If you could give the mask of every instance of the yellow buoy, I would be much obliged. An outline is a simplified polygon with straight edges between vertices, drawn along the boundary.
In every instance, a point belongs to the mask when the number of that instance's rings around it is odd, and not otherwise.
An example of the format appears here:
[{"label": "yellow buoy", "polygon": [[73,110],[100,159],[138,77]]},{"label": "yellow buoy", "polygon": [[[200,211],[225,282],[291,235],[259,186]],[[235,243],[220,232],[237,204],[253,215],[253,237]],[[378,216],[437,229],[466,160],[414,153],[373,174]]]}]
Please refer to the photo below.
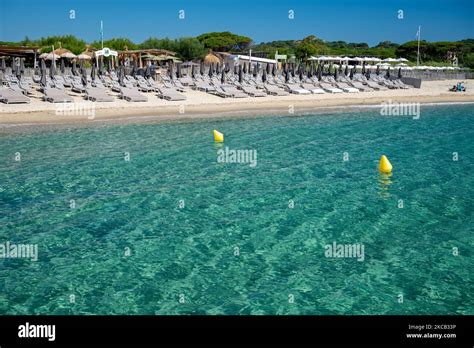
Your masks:
[{"label": "yellow buoy", "polygon": [[390,162],[386,156],[384,155],[382,155],[380,159],[379,166],[379,171],[383,173],[391,173],[393,168]]},{"label": "yellow buoy", "polygon": [[213,131],[214,137],[215,142],[223,142],[224,140],[224,134],[223,134],[216,130]]}]

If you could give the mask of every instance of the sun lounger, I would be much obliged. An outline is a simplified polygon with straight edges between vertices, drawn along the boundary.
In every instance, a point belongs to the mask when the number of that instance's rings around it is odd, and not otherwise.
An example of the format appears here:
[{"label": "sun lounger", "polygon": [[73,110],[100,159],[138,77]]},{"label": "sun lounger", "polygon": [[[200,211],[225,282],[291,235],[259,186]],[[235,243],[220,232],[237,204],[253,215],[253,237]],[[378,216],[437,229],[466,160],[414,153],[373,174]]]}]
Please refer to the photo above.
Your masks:
[{"label": "sun lounger", "polygon": [[7,87],[0,86],[0,101],[6,103],[6,104],[19,103],[29,103],[30,99],[24,95],[21,91],[16,91],[11,89]]},{"label": "sun lounger", "polygon": [[350,87],[347,83],[341,82],[336,82],[336,87],[341,89],[345,92],[350,93],[356,93],[360,92],[359,89],[352,87]]},{"label": "sun lounger", "polygon": [[237,98],[244,98],[248,97],[248,94],[238,90],[235,86],[229,85],[222,85],[219,87],[227,93],[231,94],[232,97]]},{"label": "sun lounger", "polygon": [[48,88],[48,87],[43,89],[44,96],[43,97],[44,100],[47,101],[54,103],[67,102],[72,102],[74,101],[72,97],[68,95],[62,90],[55,88]]},{"label": "sun lounger", "polygon": [[255,87],[251,86],[241,86],[241,89],[247,94],[253,97],[263,97],[267,96],[267,94],[263,92],[256,89]]},{"label": "sun lounger", "polygon": [[383,78],[384,77],[379,76],[375,76],[370,78],[372,79],[370,80],[374,81],[380,85],[382,85],[391,89],[396,89],[400,88],[398,85],[394,84],[391,80]]},{"label": "sun lounger", "polygon": [[413,86],[409,85],[408,85],[404,83],[399,79],[395,79],[397,80],[392,80],[392,82],[400,87],[400,88],[405,89],[413,88]]},{"label": "sun lounger", "polygon": [[185,76],[187,77],[182,77],[175,81],[176,86],[182,87],[187,86],[193,86],[194,84],[194,82],[191,77]]},{"label": "sun lounger", "polygon": [[311,93],[316,94],[325,94],[326,92],[321,88],[309,83],[302,83],[301,86],[303,88],[310,91]]},{"label": "sun lounger", "polygon": [[303,88],[297,84],[295,83],[289,83],[285,85],[287,89],[290,93],[297,94],[311,94],[311,91],[308,90]]},{"label": "sun lounger", "polygon": [[11,89],[19,92],[25,95],[29,95],[33,94],[33,90],[27,86],[24,86],[21,81],[17,83],[9,83],[8,85],[10,88]]},{"label": "sun lounger", "polygon": [[147,102],[148,98],[140,93],[137,89],[128,87],[121,87],[119,94],[120,98],[126,100],[130,102]]},{"label": "sun lounger", "polygon": [[354,87],[360,90],[368,92],[369,91],[373,91],[374,89],[369,86],[364,85],[360,82],[358,81],[352,81],[351,84]]},{"label": "sun lounger", "polygon": [[387,90],[389,89],[385,86],[377,83],[378,82],[367,80],[366,83],[368,86],[376,90]]},{"label": "sun lounger", "polygon": [[330,84],[325,82],[321,82],[323,83],[320,83],[321,88],[327,92],[332,93],[342,93],[345,92],[341,89],[337,88]]},{"label": "sun lounger", "polygon": [[111,102],[115,99],[112,96],[108,95],[104,89],[97,87],[88,87],[85,92],[85,97],[87,100],[91,100],[95,102]]},{"label": "sun lounger", "polygon": [[155,89],[149,86],[148,83],[144,82],[140,80],[137,80],[138,88],[140,90],[144,92],[151,92],[155,90]]},{"label": "sun lounger", "polygon": [[71,80],[71,90],[75,92],[82,93],[84,93],[86,89],[83,85],[80,77],[74,76]]},{"label": "sun lounger", "polygon": [[171,101],[180,101],[185,100],[188,98],[184,95],[179,93],[176,89],[172,88],[162,88],[158,90],[158,92],[157,96],[162,99],[165,99]]},{"label": "sun lounger", "polygon": [[194,89],[207,92],[209,93],[213,93],[213,94],[217,91],[215,87],[211,85],[206,82],[201,82],[197,81],[195,84]]},{"label": "sun lounger", "polygon": [[122,88],[123,88],[119,83],[118,81],[112,80],[111,84],[111,88],[113,90],[111,91],[118,92],[120,93]]},{"label": "sun lounger", "polygon": [[267,92],[268,93],[272,95],[279,96],[286,96],[290,93],[274,85],[264,85],[264,87]]}]

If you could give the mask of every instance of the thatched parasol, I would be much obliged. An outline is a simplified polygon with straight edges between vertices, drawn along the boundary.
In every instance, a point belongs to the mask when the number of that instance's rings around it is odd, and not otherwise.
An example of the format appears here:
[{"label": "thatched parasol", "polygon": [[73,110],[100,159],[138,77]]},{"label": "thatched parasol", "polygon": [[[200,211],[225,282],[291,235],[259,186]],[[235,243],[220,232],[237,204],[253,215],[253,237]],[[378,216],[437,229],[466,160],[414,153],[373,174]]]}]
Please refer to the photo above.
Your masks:
[{"label": "thatched parasol", "polygon": [[204,63],[207,64],[216,64],[220,63],[220,59],[215,55],[210,52],[205,56],[204,61]]}]

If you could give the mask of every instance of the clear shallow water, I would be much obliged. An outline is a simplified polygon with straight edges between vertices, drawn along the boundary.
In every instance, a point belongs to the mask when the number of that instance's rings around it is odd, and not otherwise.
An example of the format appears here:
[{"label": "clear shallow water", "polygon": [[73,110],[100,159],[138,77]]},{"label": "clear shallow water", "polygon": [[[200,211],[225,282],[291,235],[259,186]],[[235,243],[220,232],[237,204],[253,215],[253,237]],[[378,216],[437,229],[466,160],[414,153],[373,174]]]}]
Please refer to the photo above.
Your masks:
[{"label": "clear shallow water", "polygon": [[[0,313],[14,314],[418,314],[474,314],[473,246],[474,160],[474,111],[472,106],[422,107],[421,118],[379,116],[375,111],[300,117],[271,117],[240,120],[206,121],[178,124],[113,125],[102,127],[4,135],[0,136],[0,242],[38,243],[39,260],[0,259]],[[218,146],[213,143],[211,132],[215,127],[226,134],[225,145],[232,149],[257,149],[257,168],[244,164],[216,163]],[[324,257],[325,244],[363,243],[366,259]],[[377,170],[380,154],[385,153],[395,167],[392,177],[381,177]],[[22,153],[21,163],[13,160],[16,151]],[[130,152],[131,162],[124,161],[123,152]],[[459,247],[459,256],[453,256],[452,247]],[[70,199],[76,200],[76,209],[70,209]],[[397,302],[399,293],[404,295],[403,305]],[[459,161],[453,161],[453,152],[459,152]],[[288,207],[289,200],[295,200],[294,209]],[[343,161],[344,152],[349,153],[349,161]],[[182,293],[186,303],[178,302]],[[401,198],[405,207],[397,207]],[[290,293],[295,303],[288,303]],[[178,207],[181,199],[186,207]],[[237,246],[241,255],[234,255]]]}]

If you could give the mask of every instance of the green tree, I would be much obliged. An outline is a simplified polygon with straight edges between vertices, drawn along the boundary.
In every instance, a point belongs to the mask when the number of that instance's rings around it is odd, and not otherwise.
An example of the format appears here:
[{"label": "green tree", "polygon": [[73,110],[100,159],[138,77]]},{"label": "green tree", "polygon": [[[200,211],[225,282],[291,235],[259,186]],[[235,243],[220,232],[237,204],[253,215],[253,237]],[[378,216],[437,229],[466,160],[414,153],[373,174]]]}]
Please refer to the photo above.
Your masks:
[{"label": "green tree", "polygon": [[[134,50],[138,48],[138,46],[128,38],[112,38],[114,39],[105,40],[103,44],[105,48],[106,47],[110,48],[114,50]],[[101,42],[99,41],[95,41],[91,43],[92,48],[93,47],[99,49],[101,48]]]},{"label": "green tree", "polygon": [[215,51],[229,51],[233,50],[240,51],[244,50],[248,48],[252,42],[252,39],[248,37],[235,34],[228,32],[212,32],[210,33],[206,33],[199,36],[197,38],[206,48],[211,49]]},{"label": "green tree", "polygon": [[60,47],[65,48],[76,54],[82,53],[86,47],[86,41],[79,39],[72,35],[67,35],[65,36],[52,36],[44,38],[40,38],[39,40],[34,41],[28,40],[26,43],[29,45],[35,45],[41,47],[41,52],[51,52],[53,45],[55,49]]},{"label": "green tree", "polygon": [[[397,57],[402,57],[412,61],[416,61],[417,57],[418,41],[410,41],[401,45],[396,49],[395,53]],[[420,61],[426,61],[430,59],[427,54],[429,49],[429,43],[424,40],[420,42]]]},{"label": "green tree", "polygon": [[171,51],[177,51],[178,47],[177,42],[178,41],[167,38],[160,39],[151,37],[146,40],[142,42],[139,46],[140,49],[163,49]]},{"label": "green tree", "polygon": [[324,52],[325,48],[324,41],[317,39],[314,35],[310,35],[304,39],[296,46],[295,51],[295,55],[298,59],[305,60],[309,58],[314,55],[321,54]]},{"label": "green tree", "polygon": [[177,40],[176,45],[177,47],[176,51],[183,60],[190,60],[198,58],[201,59],[206,55],[207,50],[204,46],[199,40],[195,38],[190,37],[188,38],[181,38]]}]

